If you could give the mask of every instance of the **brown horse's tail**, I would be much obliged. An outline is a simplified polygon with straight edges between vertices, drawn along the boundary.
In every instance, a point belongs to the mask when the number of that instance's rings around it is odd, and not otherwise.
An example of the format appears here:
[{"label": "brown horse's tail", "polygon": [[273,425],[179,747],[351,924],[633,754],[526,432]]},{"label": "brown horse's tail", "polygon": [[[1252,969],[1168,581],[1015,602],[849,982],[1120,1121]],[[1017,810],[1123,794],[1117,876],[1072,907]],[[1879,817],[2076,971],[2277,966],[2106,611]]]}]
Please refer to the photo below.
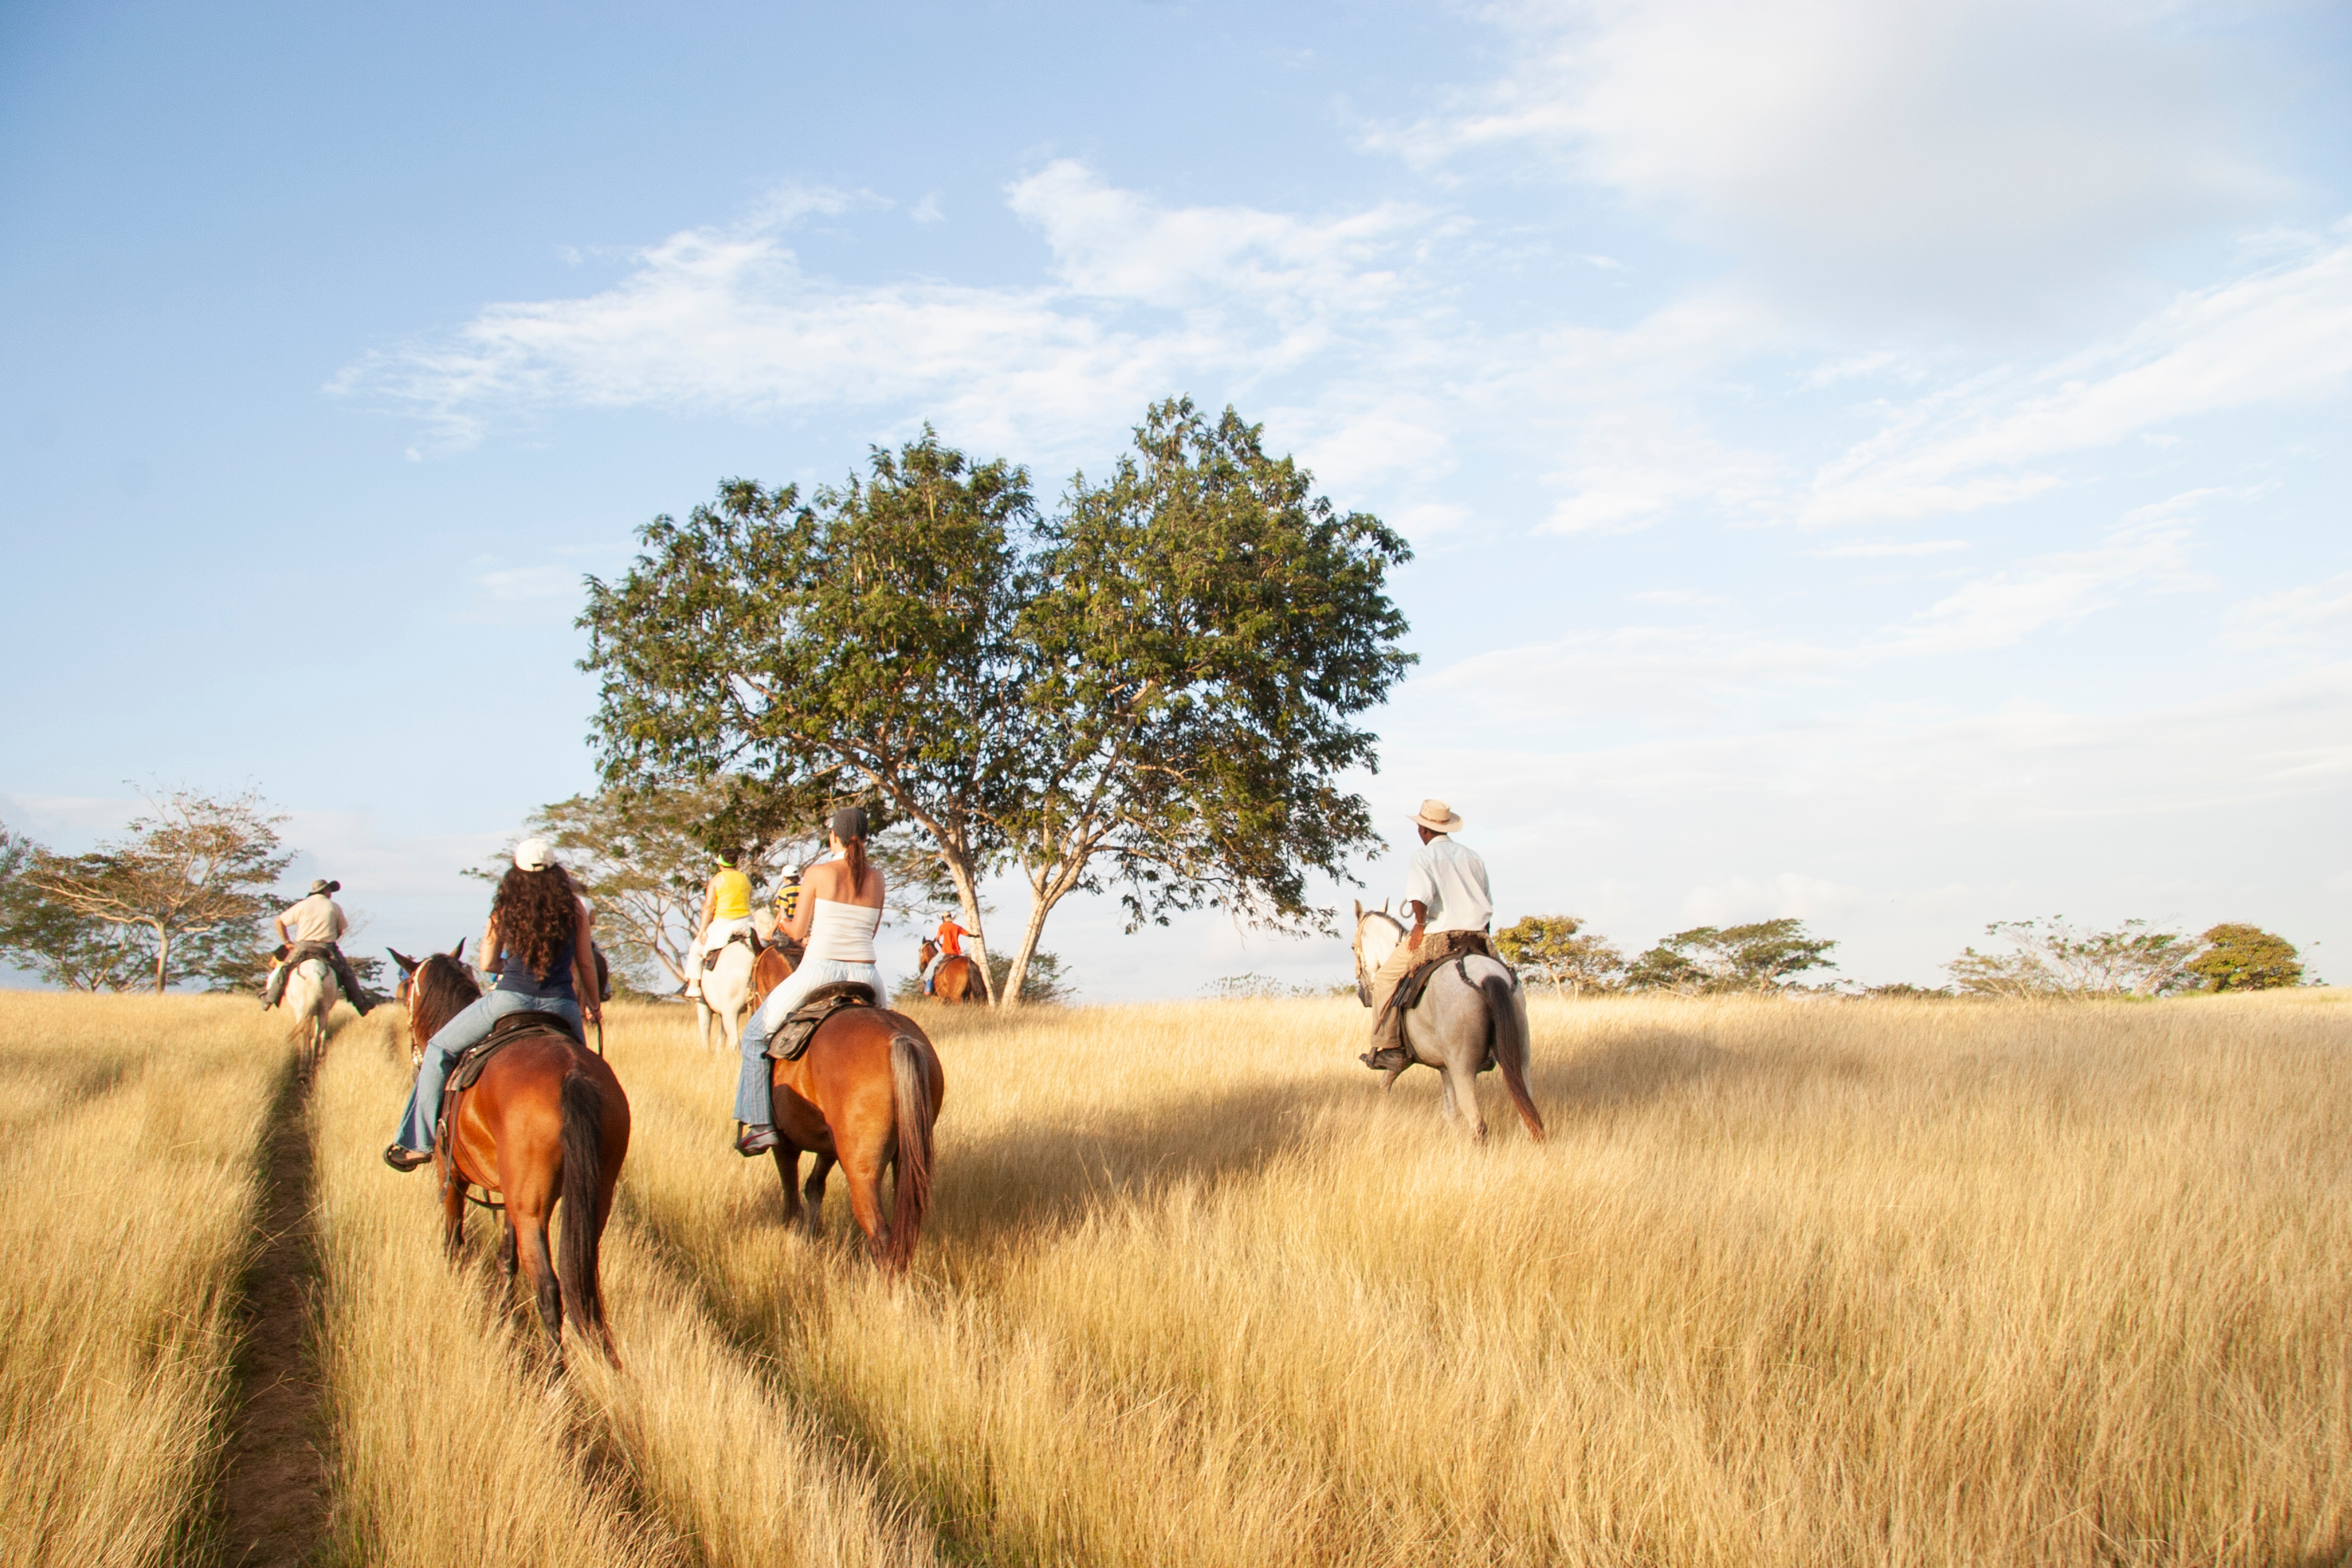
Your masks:
[{"label": "brown horse's tail", "polygon": [[596,1082],[576,1066],[567,1070],[560,1087],[562,1179],[560,1279],[563,1296],[575,1322],[585,1336],[614,1355],[601,1296],[599,1253],[603,1216],[599,1207],[604,1184],[603,1166],[603,1096]]},{"label": "brown horse's tail", "polygon": [[1490,1016],[1494,1054],[1513,1104],[1534,1142],[1544,1142],[1547,1137],[1546,1128],[1532,1100],[1525,1080],[1524,1068],[1528,1043],[1523,1037],[1509,980],[1499,974],[1487,973],[1478,982]]},{"label": "brown horse's tail", "polygon": [[916,1037],[901,1031],[890,1038],[891,1068],[895,1095],[896,1152],[893,1208],[879,1261],[891,1273],[902,1272],[911,1261],[931,1194],[934,1122],[937,1111],[929,1092],[929,1048]]}]

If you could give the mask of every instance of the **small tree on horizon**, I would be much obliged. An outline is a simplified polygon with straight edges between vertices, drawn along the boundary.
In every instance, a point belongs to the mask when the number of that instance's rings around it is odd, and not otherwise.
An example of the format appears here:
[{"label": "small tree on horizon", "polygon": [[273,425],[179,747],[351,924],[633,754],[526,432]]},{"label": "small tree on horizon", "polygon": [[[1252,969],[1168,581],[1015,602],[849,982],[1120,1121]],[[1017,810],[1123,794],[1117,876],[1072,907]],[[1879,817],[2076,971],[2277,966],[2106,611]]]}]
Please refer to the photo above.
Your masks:
[{"label": "small tree on horizon", "polygon": [[2057,995],[2162,995],[2189,985],[2189,967],[2200,952],[2197,942],[2179,932],[2153,928],[2147,920],[2127,920],[2112,931],[2079,931],[2063,916],[1989,923],[1985,932],[2011,942],[2011,952],[1979,952],[1971,946],[1945,966],[1958,989],[1967,994],[2011,996]]},{"label": "small tree on horizon", "polygon": [[[18,876],[52,908],[107,927],[119,944],[134,951],[158,994],[182,978],[247,974],[259,947],[257,923],[276,907],[271,889],[293,856],[281,848],[276,828],[285,819],[250,792],[221,798],[184,787],[147,796],[149,810],[130,824],[126,835],[86,855],[64,858],[36,847]],[[61,923],[55,928],[68,937],[51,978],[63,978],[76,961],[62,957],[92,950],[91,933],[68,931]]]},{"label": "small tree on horizon", "polygon": [[1786,917],[1726,928],[1703,926],[1674,934],[1638,957],[1625,973],[1627,989],[1673,990],[1694,994],[1783,990],[1792,984],[1794,975],[1814,969],[1837,967],[1826,955],[1838,942],[1808,935],[1800,919]]},{"label": "small tree on horizon", "polygon": [[1622,951],[1597,935],[1584,933],[1580,918],[1570,915],[1530,916],[1496,933],[1495,945],[1504,960],[1523,972],[1549,980],[1557,994],[1614,989],[1626,966]]},{"label": "small tree on horizon", "polygon": [[2199,940],[2207,945],[2184,967],[2187,973],[2196,977],[2207,992],[2244,991],[2298,986],[2305,983],[2305,966],[2296,949],[2284,938],[2251,924],[2225,921],[2203,931]]}]

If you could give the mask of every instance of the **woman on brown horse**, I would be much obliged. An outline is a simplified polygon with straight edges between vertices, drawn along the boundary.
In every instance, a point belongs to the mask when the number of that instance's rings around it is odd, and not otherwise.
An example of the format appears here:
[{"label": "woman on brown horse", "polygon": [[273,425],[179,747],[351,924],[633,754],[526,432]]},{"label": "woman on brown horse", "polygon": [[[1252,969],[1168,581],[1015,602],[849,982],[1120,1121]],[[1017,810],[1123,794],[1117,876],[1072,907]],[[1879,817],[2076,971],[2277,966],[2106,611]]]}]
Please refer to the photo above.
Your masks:
[{"label": "woman on brown horse", "polygon": [[[509,1276],[520,1264],[560,1360],[566,1298],[578,1327],[619,1364],[604,1316],[598,1276],[598,1247],[629,1139],[630,1119],[626,1096],[605,1060],[588,1052],[579,1038],[581,1013],[596,1017],[599,993],[584,911],[567,876],[548,857],[544,842],[531,839],[517,851],[517,868],[504,878],[480,951],[499,955],[499,987],[486,997],[454,955],[433,955],[415,969],[408,987],[412,1037],[422,1058],[401,1141],[386,1151],[387,1162],[405,1171],[431,1157],[441,1166],[446,1236],[453,1253],[460,1243],[468,1185],[500,1194],[506,1224],[499,1263]],[[456,1056],[488,1035],[496,1018],[523,1013],[544,1015],[551,1027],[530,1030],[497,1049],[449,1110],[446,1144],[430,1155],[442,1084]],[[550,1258],[548,1223],[560,1204],[563,1235],[561,1276]]]},{"label": "woman on brown horse", "polygon": [[488,1036],[497,1018],[520,1010],[550,1013],[564,1019],[578,1037],[583,1022],[599,1020],[599,987],[584,905],[545,840],[533,837],[516,847],[513,868],[503,877],[478,949],[478,959],[486,958],[499,975],[495,989],[439,1026],[425,1047],[397,1141],[385,1151],[384,1161],[397,1170],[412,1171],[429,1159],[443,1085],[457,1057]]},{"label": "woman on brown horse", "polygon": [[[783,1182],[788,1219],[801,1219],[802,1199],[796,1185],[800,1153],[816,1156],[807,1190],[811,1232],[819,1225],[826,1175],[837,1162],[849,1180],[852,1211],[884,1267],[901,1270],[910,1258],[929,1197],[933,1130],[943,1092],[943,1076],[936,1053],[913,1020],[881,1007],[851,1007],[826,1019],[797,1062],[772,1061],[765,1055],[769,1040],[807,994],[826,983],[853,982],[870,986],[878,1004],[890,994],[877,965],[872,941],[883,910],[884,877],[866,858],[865,812],[845,807],[831,820],[831,846],[839,858],[809,869],[803,902],[781,934],[806,940],[804,960],[760,1007],[744,1032],[744,1061],[735,1111],[745,1128],[736,1145],[746,1157],[772,1150]],[[886,1166],[895,1172],[892,1213],[884,1219],[880,1178]]]}]

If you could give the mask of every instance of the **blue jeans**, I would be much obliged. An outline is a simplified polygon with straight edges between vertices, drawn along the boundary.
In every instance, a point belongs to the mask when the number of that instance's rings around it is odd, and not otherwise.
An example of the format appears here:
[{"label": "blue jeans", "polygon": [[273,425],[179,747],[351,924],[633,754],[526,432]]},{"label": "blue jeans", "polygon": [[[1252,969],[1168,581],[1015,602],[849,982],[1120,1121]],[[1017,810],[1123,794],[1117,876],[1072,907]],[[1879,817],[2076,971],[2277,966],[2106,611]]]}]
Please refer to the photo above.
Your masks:
[{"label": "blue jeans", "polygon": [[455,1059],[466,1049],[488,1037],[497,1018],[518,1012],[539,1011],[563,1016],[578,1030],[583,1021],[576,1002],[562,999],[541,999],[518,993],[492,990],[457,1013],[434,1035],[425,1049],[397,1141],[401,1147],[418,1152],[431,1151],[443,1088]]},{"label": "blue jeans", "polygon": [[824,983],[843,981],[861,982],[874,987],[878,1004],[888,1005],[890,992],[877,965],[812,958],[805,962],[777,987],[746,1023],[741,1037],[743,1059],[735,1110],[736,1120],[748,1125],[771,1125],[772,1115],[771,1068],[765,1054],[770,1039],[808,993]]}]

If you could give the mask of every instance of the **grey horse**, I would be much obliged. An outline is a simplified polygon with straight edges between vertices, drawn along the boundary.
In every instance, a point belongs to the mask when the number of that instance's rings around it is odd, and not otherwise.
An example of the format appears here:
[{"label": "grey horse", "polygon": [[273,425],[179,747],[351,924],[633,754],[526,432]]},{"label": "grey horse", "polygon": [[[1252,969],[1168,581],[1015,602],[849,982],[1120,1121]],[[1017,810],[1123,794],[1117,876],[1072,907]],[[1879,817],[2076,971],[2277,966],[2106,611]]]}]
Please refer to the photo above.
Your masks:
[{"label": "grey horse", "polygon": [[[1442,1112],[1448,1123],[1465,1120],[1473,1140],[1483,1142],[1487,1131],[1476,1095],[1476,1077],[1491,1054],[1519,1116],[1533,1141],[1544,1141],[1547,1131],[1526,1087],[1530,1039],[1524,993],[1516,972],[1500,961],[1479,954],[1451,963],[1431,976],[1417,1004],[1404,1015],[1403,1039],[1414,1060],[1439,1069],[1444,1081]],[[1353,945],[1360,1002],[1371,1006],[1371,977],[1407,934],[1402,923],[1384,910],[1365,910],[1359,902]],[[1390,1068],[1384,1086],[1391,1088],[1401,1068]]]}]

